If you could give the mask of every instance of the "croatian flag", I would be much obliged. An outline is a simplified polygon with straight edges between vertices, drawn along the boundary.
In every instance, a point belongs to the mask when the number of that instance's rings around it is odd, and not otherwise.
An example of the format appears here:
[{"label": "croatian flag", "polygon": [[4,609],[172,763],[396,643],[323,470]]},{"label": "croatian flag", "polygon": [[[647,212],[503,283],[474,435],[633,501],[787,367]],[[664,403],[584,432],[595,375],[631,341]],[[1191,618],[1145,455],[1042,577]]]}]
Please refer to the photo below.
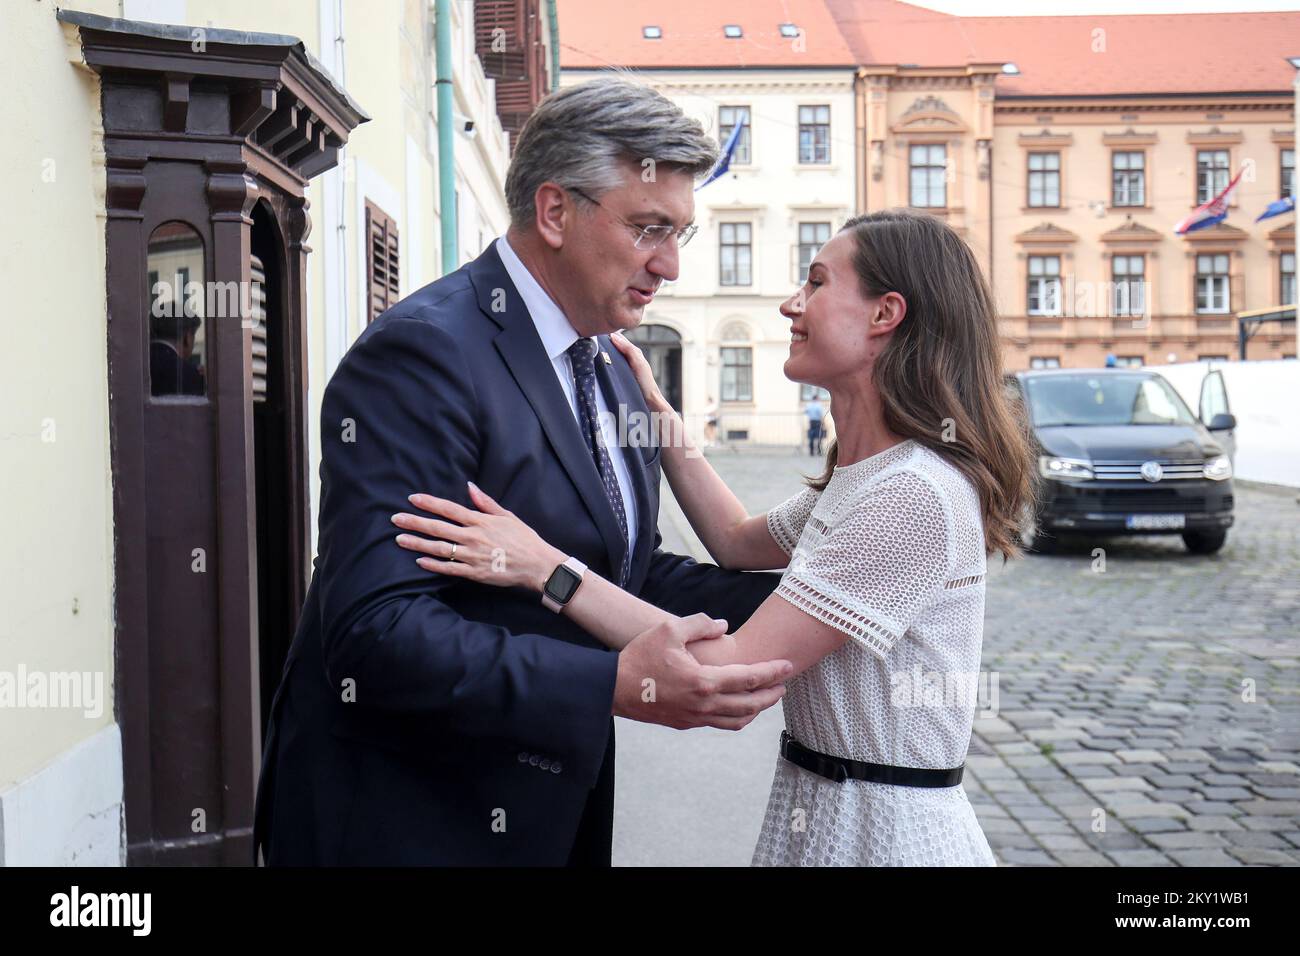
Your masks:
[{"label": "croatian flag", "polygon": [[1244,166],[1218,196],[1200,206],[1175,226],[1175,233],[1181,235],[1218,224],[1226,219],[1228,211],[1228,200],[1244,172]]},{"label": "croatian flag", "polygon": [[1265,219],[1269,218],[1289,212],[1294,212],[1295,208],[1295,200],[1294,195],[1273,201],[1255,221],[1259,222]]},{"label": "croatian flag", "polygon": [[724,147],[722,154],[714,168],[695,191],[697,191],[722,176],[728,171],[731,160],[745,124],[737,122],[734,127]]}]

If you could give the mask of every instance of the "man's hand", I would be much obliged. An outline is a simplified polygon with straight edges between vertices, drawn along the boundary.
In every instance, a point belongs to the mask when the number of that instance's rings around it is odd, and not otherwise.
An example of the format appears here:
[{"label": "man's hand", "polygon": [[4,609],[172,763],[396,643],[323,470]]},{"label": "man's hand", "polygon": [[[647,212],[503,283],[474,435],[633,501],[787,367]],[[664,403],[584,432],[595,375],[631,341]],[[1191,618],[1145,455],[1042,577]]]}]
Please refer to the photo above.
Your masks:
[{"label": "man's hand", "polygon": [[620,652],[613,710],[614,715],[680,729],[706,726],[734,730],[742,729],[760,712],[780,700],[786,690],[782,680],[794,670],[790,661],[778,660],[753,664],[701,665],[686,647],[691,641],[723,638],[727,624],[701,613],[687,618],[664,622],[641,633]]}]

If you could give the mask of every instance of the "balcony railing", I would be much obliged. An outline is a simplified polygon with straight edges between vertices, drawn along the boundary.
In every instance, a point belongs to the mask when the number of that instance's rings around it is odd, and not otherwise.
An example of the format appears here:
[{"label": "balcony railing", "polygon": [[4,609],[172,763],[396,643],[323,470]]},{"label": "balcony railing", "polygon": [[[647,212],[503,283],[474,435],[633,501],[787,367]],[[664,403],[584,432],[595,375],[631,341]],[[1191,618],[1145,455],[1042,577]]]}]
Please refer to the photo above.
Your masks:
[{"label": "balcony railing", "polygon": [[[719,416],[716,427],[713,431],[712,446],[734,449],[788,449],[793,453],[801,450],[806,454],[808,445],[808,420],[802,412],[779,413],[724,409]],[[702,415],[687,416],[687,426],[700,444],[708,445],[707,418]],[[833,425],[828,415],[823,422],[824,431],[823,446],[828,444],[834,433]]]}]

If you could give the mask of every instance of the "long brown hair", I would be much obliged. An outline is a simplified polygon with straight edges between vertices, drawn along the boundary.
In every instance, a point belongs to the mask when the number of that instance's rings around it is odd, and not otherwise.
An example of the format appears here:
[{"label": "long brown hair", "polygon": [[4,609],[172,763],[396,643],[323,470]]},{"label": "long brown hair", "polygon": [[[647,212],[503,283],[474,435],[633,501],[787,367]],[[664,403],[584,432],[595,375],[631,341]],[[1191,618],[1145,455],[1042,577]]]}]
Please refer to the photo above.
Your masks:
[{"label": "long brown hair", "polygon": [[[873,375],[887,427],[894,433],[913,439],[948,459],[973,484],[980,500],[987,553],[1001,552],[1005,560],[1021,552],[1020,534],[1033,497],[1035,481],[1027,423],[1019,407],[1011,403],[1005,391],[995,305],[987,282],[967,244],[945,223],[932,216],[901,210],[887,210],[854,217],[840,231],[850,231],[855,241],[854,265],[864,294],[873,298],[895,291],[907,301],[906,315],[875,362]],[[837,444],[830,444],[824,473],[808,483],[819,490],[828,484],[838,460]]]}]

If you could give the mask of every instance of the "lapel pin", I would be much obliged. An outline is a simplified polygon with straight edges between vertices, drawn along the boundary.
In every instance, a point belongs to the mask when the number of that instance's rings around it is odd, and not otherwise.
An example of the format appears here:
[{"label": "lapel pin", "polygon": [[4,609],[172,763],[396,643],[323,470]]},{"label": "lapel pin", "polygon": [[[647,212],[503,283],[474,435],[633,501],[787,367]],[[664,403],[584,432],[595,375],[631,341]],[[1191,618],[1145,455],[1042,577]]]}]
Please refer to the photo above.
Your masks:
[{"label": "lapel pin", "polygon": [[602,355],[604,362],[608,365],[613,365],[612,360],[608,352],[602,351]]}]

